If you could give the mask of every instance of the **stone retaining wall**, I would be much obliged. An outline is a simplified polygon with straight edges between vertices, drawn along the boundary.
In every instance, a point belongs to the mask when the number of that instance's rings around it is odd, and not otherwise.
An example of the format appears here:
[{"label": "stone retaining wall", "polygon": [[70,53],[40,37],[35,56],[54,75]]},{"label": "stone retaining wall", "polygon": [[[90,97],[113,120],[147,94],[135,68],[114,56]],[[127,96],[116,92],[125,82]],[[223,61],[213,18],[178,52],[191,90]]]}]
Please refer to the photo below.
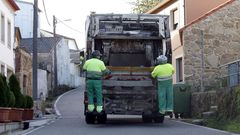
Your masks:
[{"label": "stone retaining wall", "polygon": [[220,72],[220,66],[233,61],[240,59],[240,14],[237,13],[240,11],[240,1],[238,0],[233,2],[205,17],[201,20],[187,27],[183,31],[183,39],[184,61],[184,70],[185,82],[192,85],[195,91],[200,91],[200,84],[202,68],[202,52],[203,54],[204,68],[203,79],[204,87],[213,86],[219,87],[220,83],[220,79],[224,71]]}]

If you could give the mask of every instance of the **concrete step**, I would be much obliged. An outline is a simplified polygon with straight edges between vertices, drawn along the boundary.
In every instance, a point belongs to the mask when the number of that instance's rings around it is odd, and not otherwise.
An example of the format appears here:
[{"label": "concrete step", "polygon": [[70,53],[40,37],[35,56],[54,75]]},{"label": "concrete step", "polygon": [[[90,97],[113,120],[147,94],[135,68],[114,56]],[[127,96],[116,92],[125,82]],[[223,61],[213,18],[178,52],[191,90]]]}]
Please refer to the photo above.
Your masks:
[{"label": "concrete step", "polygon": [[196,119],[192,121],[192,124],[198,125],[202,125],[200,126],[204,125],[204,120],[202,119]]},{"label": "concrete step", "polygon": [[216,105],[214,106],[210,106],[210,111],[212,111],[217,112],[218,110],[218,106]]},{"label": "concrete step", "polygon": [[202,117],[205,119],[214,118],[216,116],[216,112],[214,111],[207,111],[209,112],[204,112],[202,113]]}]

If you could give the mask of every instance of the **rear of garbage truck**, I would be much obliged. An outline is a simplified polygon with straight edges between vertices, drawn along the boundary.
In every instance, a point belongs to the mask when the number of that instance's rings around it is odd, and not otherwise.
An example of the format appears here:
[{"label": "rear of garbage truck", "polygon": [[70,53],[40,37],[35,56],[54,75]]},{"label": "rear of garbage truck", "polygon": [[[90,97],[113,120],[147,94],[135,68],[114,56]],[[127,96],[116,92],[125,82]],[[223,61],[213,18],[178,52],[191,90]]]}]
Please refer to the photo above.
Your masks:
[{"label": "rear of garbage truck", "polygon": [[141,115],[144,122],[151,122],[162,123],[164,120],[164,116],[158,113],[158,109],[157,90],[155,81],[151,76],[151,72],[155,65],[155,60],[159,55],[164,54],[169,57],[171,57],[171,52],[170,37],[168,25],[168,16],[158,15],[132,14],[91,14],[86,21],[86,42],[87,40],[86,50],[87,58],[91,58],[91,53],[95,50],[99,50],[102,55],[102,59],[107,67],[111,72],[111,74],[102,78],[103,90],[103,106],[105,112],[100,115],[96,114],[87,115],[87,96],[86,91],[84,98],[86,123],[93,123],[98,120],[98,123],[105,123],[109,114],[114,115]]}]

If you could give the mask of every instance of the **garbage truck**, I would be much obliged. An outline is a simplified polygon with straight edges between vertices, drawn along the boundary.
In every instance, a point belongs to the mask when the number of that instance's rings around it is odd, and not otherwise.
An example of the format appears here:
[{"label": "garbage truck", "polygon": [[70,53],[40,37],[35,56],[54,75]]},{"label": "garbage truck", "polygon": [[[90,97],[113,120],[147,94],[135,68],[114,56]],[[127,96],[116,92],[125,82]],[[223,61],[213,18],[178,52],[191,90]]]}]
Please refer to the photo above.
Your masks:
[{"label": "garbage truck", "polygon": [[102,55],[101,61],[102,60],[111,72],[111,74],[102,78],[103,98],[103,104],[104,112],[100,115],[88,112],[87,107],[88,101],[86,90],[84,95],[85,115],[85,120],[87,124],[104,123],[107,121],[107,115],[141,115],[143,122],[149,122],[162,123],[164,120],[164,116],[158,114],[158,106],[156,82],[151,76],[151,73],[155,65],[155,59],[160,55],[165,54],[171,61],[171,51],[169,25],[169,17],[164,15],[136,14],[101,14],[91,13],[86,22],[86,58],[91,58],[91,53],[95,50],[99,50]]}]

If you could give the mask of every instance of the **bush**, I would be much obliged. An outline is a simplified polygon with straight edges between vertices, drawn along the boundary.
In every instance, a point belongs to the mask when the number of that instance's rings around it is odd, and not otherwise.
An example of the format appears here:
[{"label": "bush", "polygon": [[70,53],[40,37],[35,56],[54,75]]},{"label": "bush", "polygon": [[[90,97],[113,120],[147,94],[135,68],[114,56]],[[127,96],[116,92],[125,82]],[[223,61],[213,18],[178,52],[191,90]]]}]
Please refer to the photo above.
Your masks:
[{"label": "bush", "polygon": [[5,107],[9,107],[9,104],[10,100],[9,102],[10,98],[10,92],[9,87],[7,83],[7,78],[3,75],[2,74],[0,75],[3,81],[4,85],[5,92],[6,100]]},{"label": "bush", "polygon": [[232,120],[237,118],[240,114],[240,87],[235,87],[237,88],[234,88],[230,90],[224,92],[223,95],[218,96],[223,98],[220,99],[220,101],[218,105],[219,109],[218,110],[218,119],[221,120]]},{"label": "bush", "polygon": [[15,103],[15,97],[13,92],[11,91],[9,91],[10,98],[9,99],[9,107],[14,107]]},{"label": "bush", "polygon": [[26,99],[26,108],[27,108],[31,109],[33,106],[33,101],[32,97],[31,97],[27,95],[26,97],[25,95]]},{"label": "bush", "polygon": [[21,93],[21,89],[18,81],[15,75],[14,74],[10,76],[9,81],[9,86],[10,90],[14,93],[15,99],[15,103],[14,107],[19,108],[20,108],[24,105],[24,101],[22,100],[25,100],[21,97],[23,96]]},{"label": "bush", "polygon": [[21,98],[22,102],[21,108],[26,108],[27,104],[27,101],[26,96],[25,96],[21,94]]},{"label": "bush", "polygon": [[0,77],[0,107],[6,107],[7,103],[6,92],[4,84],[2,77]]}]

